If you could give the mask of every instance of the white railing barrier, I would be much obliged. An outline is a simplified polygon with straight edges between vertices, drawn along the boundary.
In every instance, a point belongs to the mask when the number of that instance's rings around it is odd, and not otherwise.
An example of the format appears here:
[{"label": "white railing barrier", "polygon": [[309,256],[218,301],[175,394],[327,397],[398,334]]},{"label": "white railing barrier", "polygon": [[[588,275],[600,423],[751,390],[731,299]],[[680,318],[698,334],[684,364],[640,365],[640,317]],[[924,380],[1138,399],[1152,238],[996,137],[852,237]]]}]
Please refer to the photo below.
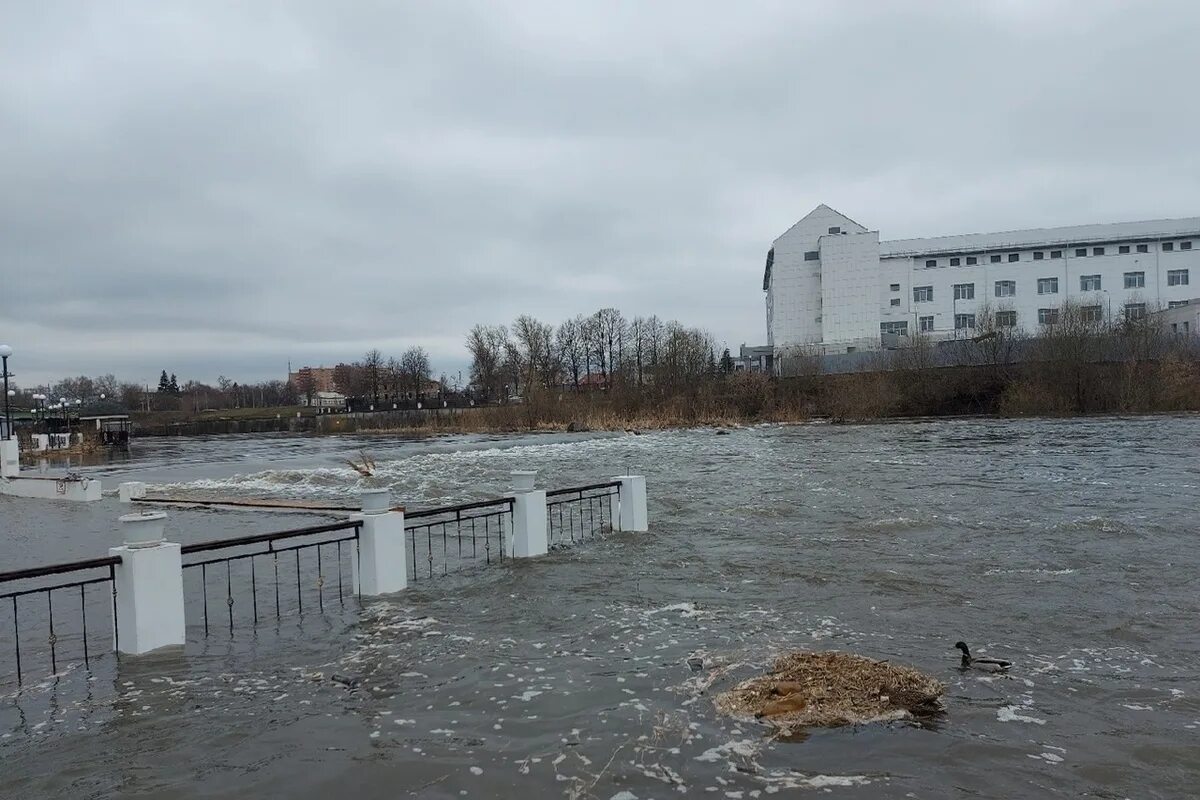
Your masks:
[{"label": "white railing barrier", "polygon": [[18,477],[20,468],[19,461],[19,444],[17,438],[9,438],[11,439],[0,440],[0,478],[13,478]]},{"label": "white railing barrier", "polygon": [[546,491],[534,489],[537,470],[518,470],[512,472],[512,483],[513,491],[508,494],[514,499],[512,518],[512,534],[509,538],[509,556],[516,558],[528,558],[548,554],[548,541]]},{"label": "white railing barrier", "polygon": [[181,551],[180,544],[165,541],[164,532],[167,515],[159,510],[120,516],[124,545],[109,549],[110,556],[119,556],[122,560],[115,568],[116,615],[113,646],[121,653],[139,655],[162,648],[184,645],[186,636]]},{"label": "white railing barrier", "polygon": [[403,509],[390,509],[390,492],[386,489],[369,489],[361,492],[362,512],[352,515],[351,519],[362,523],[358,539],[359,554],[354,560],[352,570],[354,587],[363,596],[374,596],[403,591],[408,584],[406,540]]},{"label": "white railing barrier", "polygon": [[644,532],[648,530],[648,514],[646,480],[644,476],[636,475],[613,476],[612,481],[620,482],[618,513],[613,515],[614,529],[631,532]]},{"label": "white railing barrier", "polygon": [[118,485],[118,493],[119,501],[123,503],[130,503],[136,499],[141,499],[145,497],[147,487],[144,482],[123,482]]}]

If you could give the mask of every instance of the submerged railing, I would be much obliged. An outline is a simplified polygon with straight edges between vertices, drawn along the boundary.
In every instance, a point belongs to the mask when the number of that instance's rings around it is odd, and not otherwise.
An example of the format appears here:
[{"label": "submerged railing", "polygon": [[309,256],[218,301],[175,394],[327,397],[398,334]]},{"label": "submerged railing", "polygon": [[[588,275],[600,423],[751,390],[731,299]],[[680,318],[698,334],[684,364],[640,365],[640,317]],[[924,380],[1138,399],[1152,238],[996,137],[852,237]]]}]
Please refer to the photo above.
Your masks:
[{"label": "submerged railing", "polygon": [[[486,566],[515,558],[536,557],[611,530],[644,531],[647,523],[644,477],[634,476],[547,492],[533,489],[533,471],[514,472],[514,491],[505,497],[407,512],[392,505],[386,489],[362,492],[363,511],[348,520],[184,545],[165,541],[166,513],[153,511],[121,516],[123,546],[110,549],[110,556],[0,573],[0,687],[9,682],[3,654],[10,651],[17,686],[25,682],[37,662],[58,676],[61,663],[80,661],[88,670],[99,649],[94,637],[111,632],[112,649],[132,656],[187,642],[189,624],[208,638],[220,617],[232,637],[239,616],[256,626],[265,618],[345,607],[347,599],[384,595],[475,565]],[[138,495],[131,483],[122,485],[122,502],[135,502]],[[94,621],[106,606],[111,628]]]},{"label": "submerged railing", "polygon": [[[88,609],[91,604],[94,616],[97,604],[110,605],[114,620],[117,612],[114,570],[121,561],[121,557],[105,557],[0,573],[0,607],[6,607],[11,614],[11,641],[17,685],[22,684],[31,660],[48,662],[51,674],[58,673],[61,647],[70,647],[89,669],[93,650],[88,638],[96,631],[95,625],[89,632]],[[44,578],[82,574],[89,576],[43,585],[29,585]],[[61,621],[64,613],[77,608],[79,617],[65,626]],[[108,584],[108,590],[87,592],[88,588]],[[32,630],[40,630],[45,639],[34,639]],[[45,604],[36,599],[39,594],[44,596]],[[59,600],[57,613],[54,600],[56,596]],[[113,648],[119,648],[119,642],[114,639]],[[1,645],[8,635],[0,635]]]},{"label": "submerged railing", "polygon": [[504,561],[506,554],[506,528],[511,538],[514,498],[504,498],[414,511],[405,513],[405,529],[411,556],[408,575],[411,580],[418,581],[423,571],[427,580],[439,574],[448,576],[452,563],[456,569],[467,563],[481,561],[490,566],[494,558],[498,562]]},{"label": "submerged railing", "polygon": [[592,538],[599,534],[612,529],[614,500],[619,500],[620,481],[613,481],[550,491],[546,494],[548,542],[551,547],[563,547]]},{"label": "submerged railing", "polygon": [[[260,620],[258,568],[256,558],[269,557],[267,589],[273,593],[275,618],[280,619],[285,612],[285,603],[281,601],[280,555],[294,563],[296,612],[303,614],[302,554],[311,551],[315,556],[316,577],[313,584],[316,589],[318,611],[323,612],[328,568],[336,572],[337,601],[344,605],[345,596],[343,550],[348,557],[358,558],[358,536],[363,522],[354,520],[181,546],[181,555],[237,550],[232,554],[207,558],[182,564],[182,570],[199,570],[205,636],[210,632],[209,593],[211,572],[216,578],[218,597],[222,574],[224,578],[224,599],[229,632],[233,632],[235,599],[233,585],[233,566],[246,564],[238,578],[249,578],[252,619],[256,625]],[[347,533],[349,535],[292,543],[298,539],[316,537],[324,533]],[[285,578],[290,583],[292,570],[291,565],[284,564]],[[323,558],[323,549],[335,551]],[[283,596],[289,601],[292,594],[288,590]],[[290,542],[284,546],[278,546],[278,542]],[[290,601],[286,607],[290,611]]]}]

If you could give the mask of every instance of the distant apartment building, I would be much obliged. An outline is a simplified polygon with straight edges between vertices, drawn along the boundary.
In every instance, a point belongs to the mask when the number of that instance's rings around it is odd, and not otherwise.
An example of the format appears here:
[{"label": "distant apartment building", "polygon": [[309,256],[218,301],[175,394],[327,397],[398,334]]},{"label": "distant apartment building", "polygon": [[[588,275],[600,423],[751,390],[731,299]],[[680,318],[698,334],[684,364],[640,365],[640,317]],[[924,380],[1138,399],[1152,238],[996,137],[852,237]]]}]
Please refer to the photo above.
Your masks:
[{"label": "distant apartment building", "polygon": [[973,336],[986,313],[994,325],[1033,332],[1056,321],[1064,301],[1077,305],[1085,316],[1100,319],[1139,318],[1152,311],[1186,306],[1195,292],[1190,281],[1193,272],[1200,272],[1200,217],[881,241],[878,234],[822,203],[775,240],[767,256],[763,283],[769,344],[775,350],[800,345],[825,354],[873,349],[916,333],[942,338]]},{"label": "distant apartment building", "polygon": [[297,392],[302,395],[319,392],[334,392],[338,390],[334,377],[335,367],[303,367],[289,374],[289,382],[295,387]]}]

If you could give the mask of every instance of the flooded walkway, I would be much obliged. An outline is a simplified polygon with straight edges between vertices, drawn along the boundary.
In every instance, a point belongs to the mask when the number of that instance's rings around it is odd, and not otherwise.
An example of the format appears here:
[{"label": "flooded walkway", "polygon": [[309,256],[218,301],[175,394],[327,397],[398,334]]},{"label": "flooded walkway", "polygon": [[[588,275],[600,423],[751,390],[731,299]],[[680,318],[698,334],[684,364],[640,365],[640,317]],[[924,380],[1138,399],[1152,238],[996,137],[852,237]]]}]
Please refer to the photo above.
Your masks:
[{"label": "flooded walkway", "polygon": [[[718,437],[703,430],[637,436],[446,440],[422,443],[257,437],[136,444],[131,463],[88,468],[106,480],[147,479],[161,492],[205,492],[350,505],[359,480],[339,459],[368,445],[394,495],[412,508],[498,495],[512,469],[536,467],[566,486],[632,471],[648,475],[652,522],[649,534],[611,534],[533,562],[511,562],[425,582],[391,601],[343,604],[206,637],[193,627],[185,658],[101,659],[0,698],[0,797],[325,797],[353,786],[355,797],[667,797],[681,794],[738,798],[830,791],[842,797],[878,797],[1187,796],[1200,775],[1200,647],[1195,510],[1200,504],[1200,469],[1192,459],[1200,418],[1068,421],[938,421],[855,427],[763,427]],[[766,726],[721,717],[711,697],[797,647],[836,648],[913,665],[947,683],[946,714],[923,728],[904,723],[813,732],[803,741],[773,741]],[[0,553],[13,567],[104,553],[124,507],[109,499],[82,509],[1,498]],[[171,531],[184,542],[278,527],[277,512],[171,510]],[[955,640],[1016,663],[1008,676],[959,672]]]}]

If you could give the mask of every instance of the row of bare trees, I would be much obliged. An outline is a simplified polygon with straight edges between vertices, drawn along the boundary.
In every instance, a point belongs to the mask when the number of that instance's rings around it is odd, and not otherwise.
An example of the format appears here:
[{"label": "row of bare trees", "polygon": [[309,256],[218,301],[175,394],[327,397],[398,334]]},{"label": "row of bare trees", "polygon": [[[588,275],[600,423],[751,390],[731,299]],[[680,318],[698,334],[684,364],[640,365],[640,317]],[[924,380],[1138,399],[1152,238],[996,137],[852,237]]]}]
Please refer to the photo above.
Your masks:
[{"label": "row of bare trees", "polygon": [[[349,363],[340,363],[333,369],[333,380],[337,390],[347,396],[371,398],[372,402],[378,404],[382,398],[416,397],[445,389],[446,377],[438,384],[433,383],[430,357],[423,347],[415,346],[407,349],[398,357],[386,357],[379,349],[368,350],[360,360]],[[299,396],[307,398],[310,402],[317,389],[315,381],[310,372],[301,371],[296,390]]]},{"label": "row of bare trees", "polygon": [[619,310],[607,306],[589,315],[579,315],[554,326],[527,315],[520,316],[510,325],[475,325],[468,334],[465,342],[472,359],[471,382],[474,391],[489,400],[505,399],[539,389],[631,389],[670,392],[717,373],[715,341],[707,331],[686,327],[675,321],[664,322],[655,316],[626,319]]}]

